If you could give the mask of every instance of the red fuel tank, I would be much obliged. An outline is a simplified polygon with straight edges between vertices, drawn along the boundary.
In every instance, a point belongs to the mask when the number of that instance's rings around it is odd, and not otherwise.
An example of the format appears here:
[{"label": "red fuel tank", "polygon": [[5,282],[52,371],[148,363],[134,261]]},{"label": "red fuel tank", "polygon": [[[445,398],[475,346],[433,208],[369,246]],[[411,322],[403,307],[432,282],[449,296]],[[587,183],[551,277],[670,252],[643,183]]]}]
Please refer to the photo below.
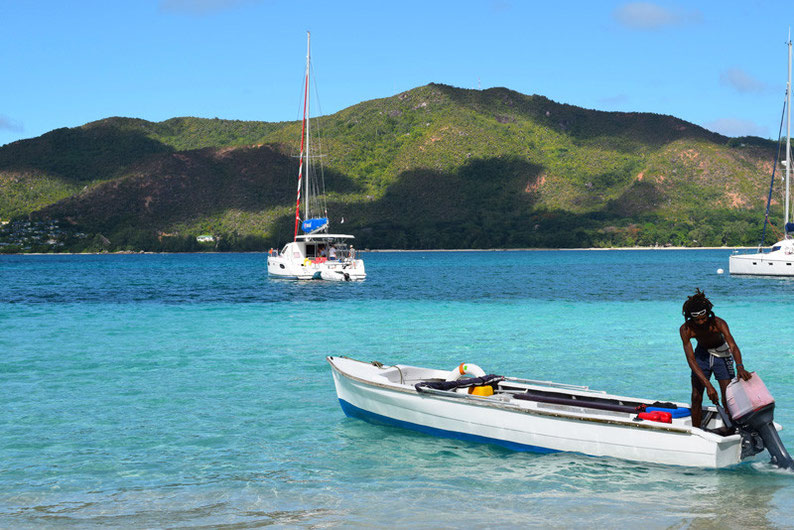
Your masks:
[{"label": "red fuel tank", "polygon": [[672,423],[672,414],[668,412],[656,411],[652,412],[642,412],[638,414],[638,417],[645,420],[660,422],[665,423]]}]

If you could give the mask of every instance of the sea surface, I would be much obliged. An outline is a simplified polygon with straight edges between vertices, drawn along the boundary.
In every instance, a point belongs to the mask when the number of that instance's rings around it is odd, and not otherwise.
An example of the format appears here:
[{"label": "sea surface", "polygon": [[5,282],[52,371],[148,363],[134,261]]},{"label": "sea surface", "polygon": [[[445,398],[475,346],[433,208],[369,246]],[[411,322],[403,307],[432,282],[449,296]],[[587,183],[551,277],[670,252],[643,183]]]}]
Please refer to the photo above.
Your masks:
[{"label": "sea surface", "polygon": [[364,252],[369,278],[359,283],[298,282],[267,279],[264,254],[90,255],[0,256],[0,527],[250,527],[623,528],[640,523],[649,528],[794,528],[794,474],[771,467],[767,455],[724,471],[660,466],[564,453],[546,454],[516,453],[496,447],[434,437],[346,418],[338,404],[326,355],[451,369],[467,361],[494,373],[584,385],[624,395],[688,402],[690,392],[689,373],[678,333],[684,299],[700,286],[715,304],[715,313],[728,321],[749,369],[760,374],[777,400],[776,421],[784,425],[782,442],[794,452],[794,280],[732,277],[727,273],[730,250],[630,250],[622,251]]}]

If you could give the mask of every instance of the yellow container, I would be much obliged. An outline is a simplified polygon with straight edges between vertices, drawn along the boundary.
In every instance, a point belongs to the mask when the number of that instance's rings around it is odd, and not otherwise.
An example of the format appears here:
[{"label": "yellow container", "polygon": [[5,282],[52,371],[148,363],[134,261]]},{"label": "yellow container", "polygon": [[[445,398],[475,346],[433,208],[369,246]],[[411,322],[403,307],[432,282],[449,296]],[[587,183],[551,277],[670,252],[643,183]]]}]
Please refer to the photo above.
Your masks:
[{"label": "yellow container", "polygon": [[485,386],[470,387],[469,392],[470,394],[480,396],[491,396],[494,394],[492,386],[488,385],[483,385]]}]

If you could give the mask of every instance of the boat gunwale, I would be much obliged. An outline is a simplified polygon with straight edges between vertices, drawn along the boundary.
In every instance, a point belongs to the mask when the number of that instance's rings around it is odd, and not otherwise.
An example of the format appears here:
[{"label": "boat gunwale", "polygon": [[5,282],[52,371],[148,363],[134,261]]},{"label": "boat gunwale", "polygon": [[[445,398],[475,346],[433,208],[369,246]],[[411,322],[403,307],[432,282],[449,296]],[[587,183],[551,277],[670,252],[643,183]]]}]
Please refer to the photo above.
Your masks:
[{"label": "boat gunwale", "polygon": [[[395,392],[435,398],[450,402],[460,401],[462,400],[469,404],[481,407],[501,409],[510,412],[516,412],[540,416],[554,417],[571,420],[605,424],[617,426],[698,436],[718,445],[727,445],[741,439],[738,434],[722,437],[698,428],[660,425],[655,425],[651,422],[635,422],[631,420],[622,421],[602,418],[598,418],[534,409],[529,409],[495,400],[491,398],[431,389],[419,392],[412,388],[405,388],[369,380],[347,373],[334,364],[332,355],[325,358],[336,372],[347,378],[357,382]],[[345,358],[363,364],[372,364],[353,359]]]}]

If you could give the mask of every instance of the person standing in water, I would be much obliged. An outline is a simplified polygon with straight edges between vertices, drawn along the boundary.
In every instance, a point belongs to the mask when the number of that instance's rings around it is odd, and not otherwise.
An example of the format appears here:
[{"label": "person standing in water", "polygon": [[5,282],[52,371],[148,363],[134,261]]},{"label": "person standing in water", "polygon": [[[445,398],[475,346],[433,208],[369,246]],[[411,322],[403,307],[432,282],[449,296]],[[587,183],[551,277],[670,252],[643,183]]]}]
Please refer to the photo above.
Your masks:
[{"label": "person standing in water", "polygon": [[[686,358],[691,370],[692,395],[691,410],[692,426],[700,427],[702,415],[702,396],[705,389],[710,400],[715,404],[719,404],[719,397],[714,387],[710,382],[710,376],[714,375],[720,386],[723,405],[726,405],[725,391],[730,381],[737,374],[742,380],[748,380],[753,376],[744,368],[740,350],[731,334],[727,323],[712,312],[713,305],[700,289],[696,289],[695,294],[688,297],[681,310],[686,321],[680,328],[680,333]],[[697,340],[697,346],[693,349],[691,339]],[[736,372],[734,372],[734,359],[736,364]]]}]

